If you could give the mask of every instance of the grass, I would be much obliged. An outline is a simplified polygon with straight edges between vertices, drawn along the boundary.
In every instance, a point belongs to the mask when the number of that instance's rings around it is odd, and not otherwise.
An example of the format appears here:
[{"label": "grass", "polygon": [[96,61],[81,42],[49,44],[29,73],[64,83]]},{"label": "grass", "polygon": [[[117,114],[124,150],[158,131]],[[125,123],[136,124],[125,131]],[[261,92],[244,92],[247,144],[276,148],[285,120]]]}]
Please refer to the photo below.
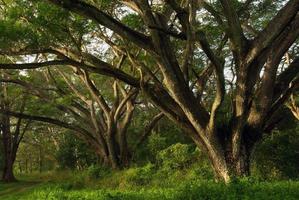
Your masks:
[{"label": "grass", "polygon": [[221,183],[217,183],[211,180],[205,180],[191,176],[188,172],[178,172],[170,174],[169,177],[163,177],[159,174],[152,173],[149,171],[131,168],[127,170],[110,173],[106,173],[106,175],[97,179],[90,178],[87,172],[61,172],[41,174],[35,174],[28,176],[19,177],[19,182],[8,184],[0,183],[0,200],[157,200],[198,200],[202,199],[207,200],[226,200],[230,199],[271,200],[281,199],[288,200],[299,200],[299,181],[281,181],[263,182],[249,179],[243,180],[237,180],[228,185]]},{"label": "grass", "polygon": [[4,183],[0,183],[0,199],[6,200],[15,199],[22,199],[22,197],[33,192],[40,184],[39,182],[23,181],[18,181],[18,182],[6,184]]}]

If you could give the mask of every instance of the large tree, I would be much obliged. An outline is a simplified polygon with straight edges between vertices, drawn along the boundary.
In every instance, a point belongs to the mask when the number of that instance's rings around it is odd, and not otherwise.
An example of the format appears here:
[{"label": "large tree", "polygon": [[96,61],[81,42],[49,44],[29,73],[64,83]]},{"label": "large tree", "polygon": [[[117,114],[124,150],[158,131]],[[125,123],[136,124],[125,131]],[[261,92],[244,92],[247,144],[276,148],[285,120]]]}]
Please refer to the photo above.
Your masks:
[{"label": "large tree", "polygon": [[[14,173],[14,165],[16,158],[19,146],[23,138],[25,133],[28,129],[31,120],[25,120],[22,118],[16,118],[4,113],[0,113],[0,133],[1,141],[3,145],[3,150],[4,163],[2,171],[2,181],[7,182],[11,182],[16,180]],[[18,112],[23,113],[25,108],[27,96],[18,90],[8,86],[9,85],[5,83],[0,83],[0,109],[9,111],[13,110],[17,110]],[[4,75],[1,70],[1,77],[5,76]]]},{"label": "large tree", "polygon": [[[61,65],[70,65],[90,72],[113,77],[141,90],[166,116],[178,124],[193,141],[207,153],[217,177],[228,182],[232,176],[248,175],[251,155],[255,145],[265,135],[272,130],[281,119],[278,112],[284,103],[294,91],[298,89],[298,80],[299,62],[297,41],[299,33],[299,0],[277,1],[249,0],[245,1],[229,0],[212,1],[180,0],[151,1],[143,0],[102,1],[98,0],[61,0],[35,1],[26,0],[14,5],[2,6],[5,14],[1,23],[6,41],[1,51],[2,55],[9,56],[42,54],[51,55],[47,61],[30,63],[1,64],[0,68],[11,69],[32,69],[46,66]],[[109,50],[128,58],[132,66],[139,71],[139,76],[124,69],[120,69],[107,59],[111,54]],[[223,100],[230,102],[229,110]],[[9,35],[11,31],[18,33]]]}]

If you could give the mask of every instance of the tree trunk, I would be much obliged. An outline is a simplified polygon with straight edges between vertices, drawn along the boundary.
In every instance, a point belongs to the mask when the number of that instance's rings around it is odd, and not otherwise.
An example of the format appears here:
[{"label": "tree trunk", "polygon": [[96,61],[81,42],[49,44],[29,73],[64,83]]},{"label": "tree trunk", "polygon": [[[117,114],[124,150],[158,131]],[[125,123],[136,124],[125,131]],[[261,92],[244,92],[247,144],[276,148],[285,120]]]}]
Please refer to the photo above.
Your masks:
[{"label": "tree trunk", "polygon": [[233,177],[245,177],[250,175],[250,155],[247,151],[243,150],[242,150],[238,158],[236,159],[232,159],[231,153],[227,153],[226,152],[225,157],[219,154],[213,156],[209,156],[210,161],[211,161],[215,176],[217,180],[223,181],[227,183],[229,183]]},{"label": "tree trunk", "polygon": [[120,167],[119,159],[118,158],[117,153],[116,144],[115,140],[114,135],[109,135],[107,139],[107,143],[109,154],[109,158],[110,164],[113,169],[119,169]]},{"label": "tree trunk", "polygon": [[43,167],[43,162],[42,149],[40,145],[39,148],[39,173],[42,173]]},{"label": "tree trunk", "polygon": [[13,159],[9,156],[10,157],[6,157],[5,160],[4,166],[2,179],[3,181],[9,183],[7,182],[12,182],[16,181],[16,179],[13,172],[13,163],[14,163]]},{"label": "tree trunk", "polygon": [[248,151],[246,151],[244,146],[242,144],[240,154],[237,159],[232,159],[231,155],[227,155],[226,160],[229,170],[231,178],[232,177],[245,177],[250,175],[250,155]]},{"label": "tree trunk", "polygon": [[119,141],[120,156],[120,160],[122,167],[128,167],[130,163],[130,156],[127,142],[126,133],[122,133],[124,134],[121,134]]},{"label": "tree trunk", "polygon": [[22,164],[20,160],[19,163],[19,171],[21,175],[23,173],[22,168]]},{"label": "tree trunk", "polygon": [[254,144],[261,138],[254,134],[252,129],[247,128],[243,131],[241,139],[237,156],[233,154],[233,145],[232,134],[228,129],[222,132],[214,135],[210,133],[209,141],[204,144],[198,141],[194,140],[198,147],[205,150],[207,154],[214,172],[216,179],[228,183],[235,177],[245,177],[250,175],[250,166],[251,156],[253,149]]},{"label": "tree trunk", "polygon": [[207,149],[208,151],[208,156],[211,162],[213,170],[214,170],[215,178],[218,180],[223,181],[227,183],[230,182],[231,177],[230,176],[229,169],[223,152],[221,152],[220,148],[216,149],[214,147],[216,146],[212,145],[209,145]]},{"label": "tree trunk", "polygon": [[10,130],[10,118],[7,116],[2,116],[2,131],[3,137],[2,139],[4,151],[4,165],[2,179],[5,182],[11,182],[16,181],[15,177],[13,173],[13,166],[16,156],[16,152],[13,148],[12,137]]}]

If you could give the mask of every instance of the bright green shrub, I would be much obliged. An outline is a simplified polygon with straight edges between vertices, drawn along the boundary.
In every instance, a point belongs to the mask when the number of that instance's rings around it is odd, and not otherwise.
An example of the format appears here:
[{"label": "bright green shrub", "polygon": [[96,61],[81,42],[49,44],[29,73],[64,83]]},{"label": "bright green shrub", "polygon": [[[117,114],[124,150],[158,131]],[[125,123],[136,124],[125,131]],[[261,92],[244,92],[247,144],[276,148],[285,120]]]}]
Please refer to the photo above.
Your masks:
[{"label": "bright green shrub", "polygon": [[173,145],[172,145],[165,149],[161,151],[157,154],[157,160],[159,164],[162,168],[174,170],[177,169],[183,169],[189,167],[192,162],[196,161],[196,156],[198,156],[190,145],[178,143]]},{"label": "bright green shrub", "polygon": [[155,174],[155,169],[153,164],[149,163],[148,164],[142,167],[134,168],[132,168],[128,170],[127,171],[124,178],[124,182],[122,182],[122,187],[131,186],[141,186],[148,185],[152,179],[154,172]]}]

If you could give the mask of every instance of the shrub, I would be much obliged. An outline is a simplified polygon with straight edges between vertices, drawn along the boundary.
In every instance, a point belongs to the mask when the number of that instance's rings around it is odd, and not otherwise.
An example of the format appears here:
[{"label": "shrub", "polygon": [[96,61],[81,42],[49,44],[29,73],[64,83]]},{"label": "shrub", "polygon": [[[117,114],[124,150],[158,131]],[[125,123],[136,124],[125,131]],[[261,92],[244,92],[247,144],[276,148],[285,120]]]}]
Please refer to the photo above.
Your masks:
[{"label": "shrub", "polygon": [[102,178],[110,174],[111,173],[111,169],[108,168],[103,166],[97,165],[90,165],[92,166],[88,167],[87,171],[87,175],[91,178],[97,179]]},{"label": "shrub", "polygon": [[276,132],[270,137],[265,138],[263,142],[257,146],[257,150],[255,152],[255,159],[253,167],[253,172],[259,177],[263,179],[273,180],[274,179],[299,179],[299,152],[298,148],[299,144],[299,127],[296,129],[286,131]]},{"label": "shrub", "polygon": [[156,157],[157,153],[163,149],[167,147],[167,142],[165,137],[163,137],[159,134],[155,133],[155,134],[150,135],[148,139],[147,148],[149,149],[150,157]]},{"label": "shrub", "polygon": [[160,166],[165,169],[175,170],[176,169],[182,169],[186,168],[191,165],[190,164],[196,160],[197,155],[191,145],[190,145],[178,143],[173,145],[172,145],[165,149],[161,151],[157,154],[157,160]]},{"label": "shrub", "polygon": [[154,165],[153,165],[150,163],[148,163],[148,164],[142,167],[134,168],[132,168],[128,170],[127,171],[124,178],[124,182],[122,183],[122,187],[133,186],[141,186],[148,185],[150,182],[155,171]]}]

